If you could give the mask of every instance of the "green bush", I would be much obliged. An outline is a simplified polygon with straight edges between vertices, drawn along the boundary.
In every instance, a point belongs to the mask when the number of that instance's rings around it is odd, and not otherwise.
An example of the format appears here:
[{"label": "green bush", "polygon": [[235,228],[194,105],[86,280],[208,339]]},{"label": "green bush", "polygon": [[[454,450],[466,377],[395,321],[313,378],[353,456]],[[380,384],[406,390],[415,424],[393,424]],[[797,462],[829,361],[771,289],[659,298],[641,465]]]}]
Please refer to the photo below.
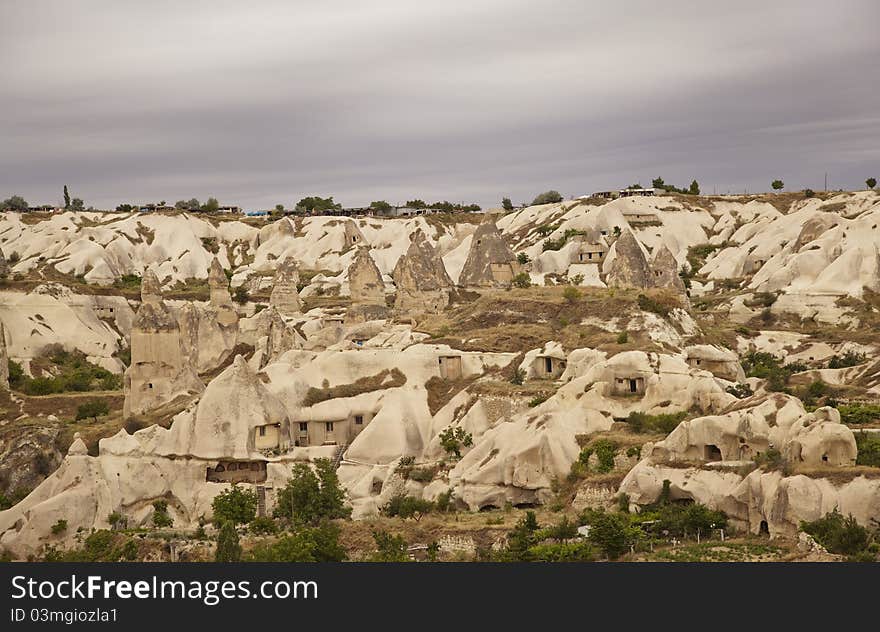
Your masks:
[{"label": "green bush", "polygon": [[528,264],[531,260],[527,253],[523,252],[521,252],[517,254],[517,260],[520,265],[524,265]]},{"label": "green bush", "polygon": [[847,424],[863,424],[870,423],[880,418],[880,405],[870,404],[854,403],[852,404],[841,404],[836,407],[840,413],[842,423]]},{"label": "green bush", "polygon": [[249,532],[256,534],[275,534],[278,530],[278,525],[271,517],[265,516],[260,517],[256,517],[252,519],[248,526]]},{"label": "green bush", "polygon": [[382,508],[381,513],[389,517],[413,518],[418,522],[423,515],[431,512],[434,508],[434,503],[430,501],[420,498],[403,494],[398,494],[389,499],[388,503]]},{"label": "green bush", "polygon": [[377,562],[406,562],[410,560],[405,539],[399,535],[393,535],[383,530],[373,530],[372,534],[376,547],[376,551],[370,556],[370,561]]},{"label": "green bush", "polygon": [[229,489],[222,492],[215,497],[212,502],[213,520],[218,525],[228,521],[234,524],[244,524],[253,522],[256,515],[258,500],[256,492],[248,489],[241,488],[237,484],[233,484]]},{"label": "green bush", "polygon": [[725,390],[739,399],[744,399],[752,396],[754,393],[750,386],[746,383],[738,383],[729,387]]},{"label": "green bush", "polygon": [[562,195],[557,190],[550,190],[537,195],[533,200],[531,206],[555,203],[560,203],[563,199]]},{"label": "green bush", "polygon": [[846,555],[852,557],[859,556],[867,551],[874,540],[874,535],[864,527],[858,524],[853,516],[845,517],[836,510],[812,522],[803,521],[800,526],[801,530],[809,534],[831,553]]},{"label": "green bush", "polygon": [[875,467],[880,467],[880,437],[866,432],[858,432],[854,434],[858,451],[856,464],[861,465]]},{"label": "green bush", "polygon": [[569,286],[564,289],[563,293],[563,297],[569,304],[573,304],[577,302],[581,297],[581,293],[575,286]]},{"label": "green bush", "polygon": [[841,355],[835,355],[827,362],[827,368],[832,369],[846,368],[858,365],[864,363],[866,360],[866,355],[850,350]]},{"label": "green bush", "polygon": [[60,519],[54,523],[51,528],[51,533],[54,535],[58,535],[65,532],[67,529],[68,525],[67,521],[63,519]]},{"label": "green bush", "polygon": [[94,400],[78,405],[76,413],[76,420],[81,420],[91,418],[96,422],[98,417],[109,414],[109,406],[105,400]]},{"label": "green bush", "polygon": [[590,562],[595,560],[595,553],[593,547],[587,540],[582,541],[555,543],[542,543],[529,548],[526,553],[527,560],[535,562]]},{"label": "green bush", "polygon": [[538,395],[530,400],[527,405],[531,408],[534,408],[548,400],[548,396],[544,395]]},{"label": "green bush", "polygon": [[257,543],[246,557],[246,561],[263,562],[341,562],[347,558],[346,552],[339,542],[339,528],[331,523],[325,522],[315,527],[309,528],[303,527],[298,529],[293,533],[272,541]]},{"label": "green bush", "polygon": [[454,490],[450,488],[445,492],[439,494],[435,502],[436,509],[441,512],[445,512],[454,511],[455,507],[454,502],[455,501],[454,494]]},{"label": "green bush", "polygon": [[616,342],[620,345],[627,344],[628,342],[628,332],[625,331],[620,333],[619,332]]},{"label": "green bush", "polygon": [[629,414],[626,420],[633,432],[640,433],[660,433],[667,434],[673,431],[687,416],[687,412],[682,411],[675,413],[663,413],[655,415],[650,415],[643,412],[633,412]]},{"label": "green bush", "polygon": [[531,287],[531,280],[529,274],[522,271],[513,277],[512,282],[515,287],[523,289]]},{"label": "green bush", "polygon": [[173,520],[167,512],[167,501],[163,500],[158,500],[153,502],[154,510],[152,519],[154,527],[161,528],[171,527],[173,524]]},{"label": "green bush", "polygon": [[510,382],[515,385],[522,385],[525,380],[526,374],[524,370],[520,368],[516,368],[513,373]]}]

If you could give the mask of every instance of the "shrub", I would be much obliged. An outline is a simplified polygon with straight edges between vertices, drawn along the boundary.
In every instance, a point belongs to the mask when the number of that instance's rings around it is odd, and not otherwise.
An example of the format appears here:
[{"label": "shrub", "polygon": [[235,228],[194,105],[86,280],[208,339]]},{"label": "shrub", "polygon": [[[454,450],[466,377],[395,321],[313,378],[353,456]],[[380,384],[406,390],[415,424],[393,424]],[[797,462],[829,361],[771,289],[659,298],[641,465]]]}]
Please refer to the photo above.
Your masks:
[{"label": "shrub", "polygon": [[518,385],[522,385],[525,380],[526,374],[524,370],[520,368],[515,369],[510,381],[511,384]]},{"label": "shrub", "polygon": [[627,344],[628,342],[628,332],[625,331],[620,333],[619,332],[616,342],[620,345]]},{"label": "shrub", "polygon": [[261,542],[254,547],[247,557],[247,561],[264,562],[341,562],[347,558],[346,552],[339,542],[339,528],[331,523],[325,522],[313,528],[300,528],[293,533],[270,542]]},{"label": "shrub", "polygon": [[729,387],[725,390],[739,399],[744,399],[750,397],[754,394],[750,386],[746,383],[738,383]]},{"label": "shrub", "polygon": [[443,431],[439,435],[441,445],[447,453],[453,455],[457,458],[461,458],[461,451],[462,447],[469,447],[473,444],[472,435],[464,430],[461,426],[454,427],[450,426]]},{"label": "shrub", "polygon": [[832,369],[846,368],[861,364],[867,360],[865,354],[859,353],[851,350],[846,352],[841,356],[835,355],[828,361],[827,368]]},{"label": "shrub", "polygon": [[843,404],[836,406],[840,413],[842,423],[847,424],[861,424],[870,423],[880,418],[880,405],[870,404],[855,403],[851,404]]},{"label": "shrub", "polygon": [[811,198],[815,197],[815,193],[812,189],[806,188],[803,193],[806,198]]},{"label": "shrub", "polygon": [[416,482],[427,483],[433,480],[437,472],[437,467],[425,467],[423,468],[413,468],[409,473],[408,479]]},{"label": "shrub", "polygon": [[440,493],[435,501],[436,509],[441,512],[448,512],[454,510],[454,490],[450,488],[445,492]]},{"label": "shrub", "polygon": [[600,439],[593,442],[592,446],[598,460],[597,471],[600,473],[608,473],[614,469],[614,458],[617,452],[617,446],[614,442],[607,439]]},{"label": "shrub", "polygon": [[869,189],[874,189],[877,183],[877,180],[873,177],[869,177],[871,178],[866,179],[866,184]]},{"label": "shrub", "polygon": [[521,252],[517,254],[517,260],[519,264],[524,265],[528,264],[531,260],[527,253],[523,252]]},{"label": "shrub", "polygon": [[393,535],[383,530],[373,530],[372,534],[376,547],[376,551],[370,556],[370,561],[377,562],[406,562],[410,560],[405,539],[399,535]]},{"label": "shrub", "polygon": [[267,516],[262,516],[260,517],[256,517],[249,523],[248,528],[251,533],[258,534],[273,534],[277,532],[278,526],[274,520]]},{"label": "shrub", "polygon": [[57,522],[52,525],[51,530],[52,535],[58,535],[65,532],[67,529],[68,525],[67,521],[63,519],[59,519]]},{"label": "shrub", "polygon": [[856,556],[866,551],[873,540],[873,535],[864,527],[858,524],[853,516],[845,517],[836,510],[817,520],[811,522],[803,521],[800,526],[801,530],[812,536],[831,553],[842,554],[850,556]]},{"label": "shrub", "polygon": [[581,297],[581,292],[577,288],[572,286],[569,286],[564,289],[563,293],[563,297],[569,304],[573,304],[577,302]]},{"label": "shrub", "polygon": [[569,520],[568,516],[564,516],[558,523],[542,530],[538,537],[545,539],[551,539],[560,542],[577,537],[577,524]]},{"label": "shrub", "polygon": [[880,438],[865,432],[854,433],[858,451],[856,464],[873,467],[880,467]]},{"label": "shrub", "polygon": [[249,295],[247,290],[244,286],[240,286],[234,289],[232,298],[236,302],[240,304],[246,304],[249,300]]},{"label": "shrub", "polygon": [[638,305],[641,310],[654,313],[662,317],[666,318],[673,309],[669,306],[664,304],[653,298],[643,294],[638,294],[637,301]]},{"label": "shrub", "polygon": [[173,524],[173,520],[169,515],[167,511],[167,501],[162,500],[158,500],[153,502],[154,511],[152,521],[155,528],[162,528],[171,527]]},{"label": "shrub", "polygon": [[531,279],[528,273],[522,272],[514,276],[512,282],[515,287],[523,289],[531,287]]},{"label": "shrub", "polygon": [[217,547],[215,553],[215,562],[236,562],[240,561],[242,553],[242,549],[236,529],[232,522],[225,522],[220,529],[217,541]]},{"label": "shrub", "polygon": [[216,525],[227,521],[237,524],[251,523],[255,519],[258,501],[256,491],[244,489],[233,483],[231,488],[218,494],[212,501],[213,519]]},{"label": "shrub", "polygon": [[667,434],[671,432],[687,417],[687,413],[683,411],[675,413],[663,413],[655,415],[650,415],[646,413],[634,411],[628,415],[626,421],[629,425],[632,431],[638,433],[660,433]]},{"label": "shrub", "polygon": [[128,522],[127,517],[119,513],[114,511],[108,517],[108,522],[114,530],[117,529],[122,529],[126,527]]},{"label": "shrub", "polygon": [[778,469],[783,466],[783,458],[781,453],[778,449],[770,448],[765,451],[757,454],[755,458],[755,463],[760,466],[765,467],[770,470]]},{"label": "shrub", "polygon": [[776,191],[778,191],[784,188],[784,183],[782,180],[776,179],[778,180],[774,180],[771,184],[771,187]]},{"label": "shrub", "polygon": [[510,198],[506,197],[505,196],[502,200],[502,208],[506,211],[510,212],[510,211],[514,210],[514,207]]},{"label": "shrub", "polygon": [[529,408],[533,408],[547,401],[548,397],[545,395],[539,395],[531,399],[528,403]]},{"label": "shrub", "polygon": [[91,418],[96,422],[98,417],[109,413],[109,406],[105,400],[92,400],[92,401],[81,404],[77,407],[76,416],[76,420],[81,420]]},{"label": "shrub", "polygon": [[397,516],[404,519],[413,518],[417,521],[425,514],[430,513],[434,508],[434,503],[427,500],[401,494],[392,497],[381,511],[384,515],[391,517]]}]

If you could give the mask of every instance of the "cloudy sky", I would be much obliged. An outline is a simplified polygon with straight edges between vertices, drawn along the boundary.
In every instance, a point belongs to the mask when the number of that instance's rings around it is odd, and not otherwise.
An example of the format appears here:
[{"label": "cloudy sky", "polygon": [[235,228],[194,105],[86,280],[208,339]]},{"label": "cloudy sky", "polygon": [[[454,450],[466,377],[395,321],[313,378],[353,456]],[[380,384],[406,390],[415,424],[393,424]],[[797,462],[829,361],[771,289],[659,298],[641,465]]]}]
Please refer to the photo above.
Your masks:
[{"label": "cloudy sky", "polygon": [[696,177],[705,193],[768,190],[771,179],[782,178],[789,189],[822,188],[826,171],[832,188],[861,188],[867,176],[880,177],[880,85],[878,79],[880,4],[875,0],[616,1],[558,0],[318,0],[253,1],[0,0],[0,200],[16,192],[32,203],[59,203],[64,183],[88,204],[104,209],[120,203],[214,197],[250,208],[291,205],[305,195],[330,195],[347,205],[411,199],[470,201],[494,207],[505,194],[520,203],[549,188],[572,196],[661,177],[684,185]]}]

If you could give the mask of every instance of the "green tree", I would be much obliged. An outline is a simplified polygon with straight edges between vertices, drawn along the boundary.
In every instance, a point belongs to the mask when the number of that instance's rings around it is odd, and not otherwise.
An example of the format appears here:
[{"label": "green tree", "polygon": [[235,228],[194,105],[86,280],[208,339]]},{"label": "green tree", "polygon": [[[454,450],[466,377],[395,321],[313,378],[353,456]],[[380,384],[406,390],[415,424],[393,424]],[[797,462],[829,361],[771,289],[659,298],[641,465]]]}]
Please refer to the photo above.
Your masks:
[{"label": "green tree", "polygon": [[877,183],[877,180],[873,177],[871,177],[866,180],[866,184],[869,189],[874,189]]},{"label": "green tree", "polygon": [[562,195],[556,190],[549,190],[536,196],[532,202],[532,205],[538,205],[556,203],[560,203],[563,199]]},{"label": "green tree", "polygon": [[609,559],[615,559],[627,551],[637,540],[639,536],[639,530],[631,526],[629,514],[613,513],[608,513],[604,511],[593,511],[587,520],[590,526],[589,540],[599,547]]},{"label": "green tree", "polygon": [[68,185],[64,185],[63,191],[64,205],[64,210],[69,209],[71,204],[71,200],[68,189]]},{"label": "green tree", "polygon": [[781,180],[777,179],[777,180],[772,181],[771,186],[774,190],[778,191],[784,188],[784,182]]},{"label": "green tree", "polygon": [[521,252],[517,254],[517,260],[520,265],[524,265],[528,264],[531,260],[529,256],[526,252]]},{"label": "green tree", "polygon": [[133,210],[133,206],[132,205],[127,203],[124,203],[117,206],[116,209],[117,212],[123,212],[127,213],[132,211]]},{"label": "green tree", "polygon": [[91,418],[96,422],[98,417],[109,413],[109,406],[105,400],[94,400],[78,405],[76,413],[76,420],[81,420]]},{"label": "green tree", "polygon": [[279,213],[283,213],[285,209],[284,205],[282,204],[276,204],[275,207],[275,211]]},{"label": "green tree", "polygon": [[423,209],[427,208],[426,202],[420,199],[411,200],[406,202],[406,206],[410,208],[419,209]]},{"label": "green tree", "polygon": [[375,530],[371,533],[376,546],[376,550],[371,557],[369,561],[378,562],[406,562],[410,560],[407,550],[407,544],[404,538],[399,535],[393,535],[383,530]]},{"label": "green tree", "polygon": [[249,523],[254,520],[257,509],[257,495],[255,491],[244,489],[233,483],[231,488],[217,495],[212,502],[213,518],[216,525],[227,521],[236,524]]},{"label": "green tree", "polygon": [[700,195],[700,188],[698,183],[695,178],[691,184],[688,190],[688,193],[692,195]]},{"label": "green tree", "polygon": [[314,470],[307,464],[299,463],[294,466],[291,478],[278,496],[275,512],[276,517],[287,518],[302,524],[316,524],[324,519],[345,518],[350,517],[351,509],[345,506],[344,494],[332,463],[327,459],[317,459]]},{"label": "green tree", "polygon": [[202,211],[212,213],[219,211],[219,203],[217,199],[213,197],[209,197],[205,204],[201,208]]},{"label": "green tree", "polygon": [[441,445],[446,452],[453,455],[457,458],[461,458],[461,451],[462,447],[469,447],[473,444],[472,435],[464,430],[461,426],[449,426],[440,433],[439,437]]},{"label": "green tree", "polygon": [[514,207],[510,198],[505,196],[502,200],[502,208],[506,211],[510,212],[510,211],[514,210]]},{"label": "green tree", "polygon": [[237,532],[235,526],[232,522],[226,522],[221,526],[218,536],[215,557],[215,562],[237,562],[241,560],[242,550]]},{"label": "green tree", "polygon": [[73,198],[73,199],[70,205],[70,210],[77,212],[82,212],[84,209],[84,203],[82,199],[78,198]]},{"label": "green tree", "polygon": [[342,205],[334,202],[333,197],[323,198],[316,196],[310,196],[302,199],[296,204],[296,209],[301,212],[306,212],[312,214],[319,214],[326,211],[340,210]]},{"label": "green tree", "polygon": [[14,195],[9,198],[1,202],[0,203],[0,211],[5,211],[26,212],[28,209],[28,204],[20,195]]},{"label": "green tree", "polygon": [[383,514],[390,517],[413,518],[418,522],[423,515],[431,512],[434,508],[434,503],[428,500],[403,494],[399,494],[392,497],[382,509]]},{"label": "green tree", "polygon": [[382,200],[371,202],[370,207],[372,209],[375,211],[384,212],[390,211],[393,207],[389,202]]}]

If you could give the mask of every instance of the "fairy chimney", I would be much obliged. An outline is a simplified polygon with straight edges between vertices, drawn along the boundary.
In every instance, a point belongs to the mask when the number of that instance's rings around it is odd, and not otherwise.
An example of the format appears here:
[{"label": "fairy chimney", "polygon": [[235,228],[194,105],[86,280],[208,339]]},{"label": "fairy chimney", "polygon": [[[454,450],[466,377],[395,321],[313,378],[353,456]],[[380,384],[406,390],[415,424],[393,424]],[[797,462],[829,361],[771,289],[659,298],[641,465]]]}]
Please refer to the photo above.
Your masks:
[{"label": "fairy chimney", "polygon": [[442,260],[438,252],[428,240],[420,228],[412,237],[410,245],[405,255],[398,260],[392,274],[397,289],[395,305],[395,311],[406,313],[421,312],[435,313],[442,311],[448,304],[453,285]]},{"label": "fairy chimney", "polygon": [[282,316],[291,316],[301,313],[302,305],[298,291],[298,287],[300,280],[295,260],[291,257],[286,257],[277,268],[273,282],[273,288],[270,295],[270,306],[274,307]]},{"label": "fairy chimney", "polygon": [[624,229],[620,236],[614,243],[611,249],[613,256],[606,259],[605,268],[607,272],[606,283],[609,287],[644,289],[652,286],[652,277],[650,267],[642,247],[629,229]]},{"label": "fairy chimney", "polygon": [[516,257],[490,215],[487,215],[483,222],[477,228],[472,238],[469,253],[460,275],[458,285],[464,287],[486,288],[499,287],[510,287],[514,276],[519,272],[519,265]]}]

